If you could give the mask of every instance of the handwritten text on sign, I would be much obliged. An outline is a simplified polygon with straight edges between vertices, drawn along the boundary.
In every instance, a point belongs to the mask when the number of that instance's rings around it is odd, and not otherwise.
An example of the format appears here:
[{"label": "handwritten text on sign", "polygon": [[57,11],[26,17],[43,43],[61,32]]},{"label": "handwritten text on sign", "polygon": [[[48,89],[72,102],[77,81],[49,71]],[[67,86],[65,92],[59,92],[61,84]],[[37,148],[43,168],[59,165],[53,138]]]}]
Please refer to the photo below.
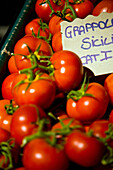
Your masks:
[{"label": "handwritten text on sign", "polygon": [[62,41],[63,46],[63,50],[69,50],[74,52],[81,58],[83,65],[93,71],[95,75],[98,75],[105,74],[113,72],[113,13],[102,13],[97,17],[90,15],[85,18],[86,19],[81,19],[77,18],[72,22],[68,22],[64,21],[61,23]]}]

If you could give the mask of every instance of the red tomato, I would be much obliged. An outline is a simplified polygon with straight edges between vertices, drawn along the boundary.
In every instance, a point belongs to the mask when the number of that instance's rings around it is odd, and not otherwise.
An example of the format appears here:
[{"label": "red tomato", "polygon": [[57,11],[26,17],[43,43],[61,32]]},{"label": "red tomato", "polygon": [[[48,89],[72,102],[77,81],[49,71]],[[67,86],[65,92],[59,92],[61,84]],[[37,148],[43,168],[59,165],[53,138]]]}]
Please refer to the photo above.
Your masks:
[{"label": "red tomato", "polygon": [[85,1],[78,3],[74,3],[76,4],[72,5],[78,18],[84,19],[82,18],[84,18],[90,14],[92,13],[94,6],[92,2],[88,0],[83,0]]},{"label": "red tomato", "polygon": [[[41,0],[37,0],[35,6],[35,11],[39,18],[41,18],[44,22],[48,23],[51,17],[50,15],[51,13],[52,12],[50,7],[48,3],[44,0],[45,1]],[[56,1],[59,3],[54,3],[54,1],[52,0],[50,0],[50,2],[52,6],[52,8],[53,8],[55,12],[60,11],[63,9],[64,5],[64,1],[63,0],[59,1]],[[44,4],[41,5],[42,1]]]},{"label": "red tomato", "polygon": [[5,105],[9,105],[10,104],[10,100],[6,99],[2,99],[4,100],[0,100],[0,127],[8,131],[9,133],[10,131],[10,124],[12,119],[12,115],[9,115],[6,110],[5,107]]},{"label": "red tomato", "polygon": [[27,170],[23,167],[18,167],[20,168],[16,168],[15,170]]},{"label": "red tomato", "polygon": [[83,66],[81,61],[79,57],[74,53],[70,51],[65,50],[61,50],[54,53],[50,60],[54,67],[54,73],[55,81],[59,90],[65,92],[67,92],[79,86],[83,77]]},{"label": "red tomato", "polygon": [[0,143],[6,141],[10,138],[10,132],[0,127]]},{"label": "red tomato", "polygon": [[69,136],[67,138],[65,146],[65,151],[70,160],[74,162],[75,163],[79,164],[80,166],[87,167],[91,167],[97,165],[101,160],[104,154],[105,148],[105,147],[102,142],[99,141],[94,137],[89,136],[84,133],[80,131],[75,130],[73,133],[69,134]]},{"label": "red tomato", "polygon": [[[70,123],[70,125],[69,126],[70,128],[77,127],[75,128],[76,129],[76,128],[82,131],[85,131],[85,130],[81,122],[77,120],[71,118],[64,118],[64,119],[62,119],[62,124],[61,124],[61,122],[59,122],[55,124],[52,127],[52,130],[55,130],[56,131],[58,129],[59,132],[59,129],[62,129],[63,127],[65,127],[65,124],[67,126]],[[64,124],[62,125],[62,124]],[[71,123],[70,122],[71,122]],[[64,125],[64,126],[63,125]],[[80,126],[80,127],[79,127]]]},{"label": "red tomato", "polygon": [[113,12],[113,1],[111,0],[103,0],[99,2],[95,7],[92,12],[92,15],[97,16],[101,13],[104,12],[110,13]]},{"label": "red tomato", "polygon": [[102,120],[104,119],[100,120],[97,120],[92,123],[89,127],[89,131],[92,130],[93,130],[93,135],[99,138],[105,138],[106,137],[106,133],[104,133],[108,130],[109,126],[109,121],[107,120]]},{"label": "red tomato", "polygon": [[113,110],[111,110],[109,117],[109,122],[113,123]]},{"label": "red tomato", "polygon": [[[37,75],[37,79],[36,77],[32,82],[30,82],[29,81],[26,74],[19,74],[15,79],[13,82],[12,89],[12,93],[14,100],[18,105],[29,104],[35,104],[45,109],[46,108],[48,108],[53,102],[55,98],[56,92],[56,87],[55,83],[52,79],[51,77],[50,77],[46,74],[44,74],[39,77],[39,75]],[[26,82],[24,82],[18,86],[15,85],[21,81],[25,81],[26,79]],[[28,89],[27,90],[28,85],[29,87]],[[29,83],[30,83],[30,87],[29,84]]]},{"label": "red tomato", "polygon": [[[52,17],[49,22],[49,29],[52,35],[53,35],[57,32],[61,31],[61,25],[60,25],[63,20],[62,18],[56,15]],[[73,21],[72,17],[70,17],[70,14],[72,13],[67,13],[65,17],[67,19],[70,21]]]},{"label": "red tomato", "polygon": [[39,169],[39,170],[43,169],[50,170],[67,170],[69,165],[69,162],[67,157],[63,149],[61,150],[54,147],[53,147],[49,144],[43,139],[38,138],[30,141],[24,148],[22,161],[25,168],[26,169],[33,170],[31,169],[35,170]]},{"label": "red tomato", "polygon": [[52,47],[54,52],[56,52],[62,50],[63,50],[62,44],[62,40],[61,33],[60,31],[58,32],[57,32],[53,35],[52,40]]},{"label": "red tomato", "polygon": [[[51,56],[53,54],[52,49],[50,45],[51,44],[48,44],[45,40],[34,37],[31,35],[27,35],[23,37],[18,41],[17,42],[14,47],[15,61],[18,69],[20,70],[22,69],[31,67],[34,63],[33,62],[32,55],[34,55],[34,52],[37,59],[37,60],[40,55],[47,56]],[[40,50],[39,50],[38,54],[35,53],[39,46],[40,46]],[[31,50],[31,52],[29,52],[27,45],[28,45]],[[20,55],[15,55],[18,54]],[[26,57],[23,56],[25,55]],[[40,61],[38,61],[36,61],[38,62]]]},{"label": "red tomato", "polygon": [[13,56],[11,56],[8,62],[8,69],[11,74],[14,73],[18,73],[18,71],[15,61],[15,57]]},{"label": "red tomato", "polygon": [[18,74],[19,73],[11,73],[13,74],[9,74],[3,81],[1,90],[2,92],[2,97],[5,99],[9,99],[9,100],[13,99],[12,92],[12,85],[14,80]]},{"label": "red tomato", "polygon": [[47,40],[49,37],[49,35],[50,33],[48,25],[41,20],[43,19],[38,18],[31,20],[25,27],[25,34],[31,34],[32,36],[32,31],[37,37],[38,32],[40,34],[38,35],[45,37]]},{"label": "red tomato", "polygon": [[110,100],[110,104],[113,105],[113,87],[112,89],[113,85],[113,73],[111,73],[111,74],[107,76],[104,82],[104,86],[108,93]]},{"label": "red tomato", "polygon": [[[73,97],[74,99],[71,98],[72,96],[67,100],[66,108],[68,116],[76,119],[83,122],[85,124],[89,124],[98,119],[102,118],[104,115],[106,111],[108,106],[109,100],[107,92],[103,86],[100,84],[95,82],[93,83],[89,83],[88,88],[86,91],[86,92],[81,91],[81,96],[78,97],[81,97],[77,100],[76,101],[76,96],[73,95]],[[83,92],[84,94],[87,93],[93,95],[93,97],[91,96],[82,96]]]},{"label": "red tomato", "polygon": [[46,114],[45,113],[41,108],[36,106],[37,105],[29,104],[27,105],[23,105],[21,106],[14,112],[11,123],[11,136],[14,137],[17,143],[17,144],[21,145],[22,143],[22,141],[24,137],[29,135],[33,133],[34,133],[34,129],[37,128],[37,124],[36,124],[39,119],[44,117],[47,118]]}]

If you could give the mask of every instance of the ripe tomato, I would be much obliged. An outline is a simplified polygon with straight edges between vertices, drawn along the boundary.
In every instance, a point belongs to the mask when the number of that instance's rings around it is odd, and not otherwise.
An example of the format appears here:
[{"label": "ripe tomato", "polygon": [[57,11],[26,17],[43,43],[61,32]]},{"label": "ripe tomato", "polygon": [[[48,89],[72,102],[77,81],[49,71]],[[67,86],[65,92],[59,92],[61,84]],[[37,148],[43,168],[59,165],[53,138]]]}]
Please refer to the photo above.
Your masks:
[{"label": "ripe tomato", "polygon": [[39,170],[43,169],[50,170],[67,170],[69,165],[69,162],[67,157],[63,149],[58,149],[54,147],[53,147],[49,144],[43,139],[39,138],[38,138],[30,141],[24,148],[23,152],[23,156],[22,161],[25,168],[26,169],[32,170],[32,167],[35,170],[39,169]]},{"label": "ripe tomato", "polygon": [[79,86],[83,77],[83,66],[81,61],[79,57],[74,53],[70,51],[65,50],[61,50],[54,53],[50,60],[54,67],[54,73],[55,81],[59,90],[65,92],[67,92]]},{"label": "ripe tomato", "polygon": [[0,99],[0,127],[8,131],[9,133],[10,131],[10,124],[12,119],[12,115],[9,115],[6,110],[5,107],[5,105],[9,105],[10,104],[10,100],[6,99],[2,99],[1,101]]},{"label": "ripe tomato", "polygon": [[109,117],[109,122],[113,123],[113,110],[111,110]]},{"label": "ripe tomato", "polygon": [[110,100],[110,104],[113,105],[113,87],[112,89],[113,85],[113,73],[111,73],[111,74],[107,76],[104,82],[104,86],[108,93]]},{"label": "ripe tomato", "polygon": [[8,70],[11,74],[14,73],[18,73],[18,71],[15,61],[15,57],[13,56],[12,55],[8,61]]},{"label": "ripe tomato", "polygon": [[62,44],[62,40],[61,33],[60,31],[58,32],[57,32],[53,35],[52,40],[52,47],[54,52],[56,52],[62,50],[63,50]]},{"label": "ripe tomato", "polygon": [[[61,25],[60,25],[63,20],[62,18],[56,15],[52,17],[49,22],[49,29],[52,35],[53,35],[57,32],[61,31]],[[72,13],[67,13],[65,17],[67,19],[70,21],[73,21],[72,17],[70,17],[70,14]]]},{"label": "ripe tomato", "polygon": [[[32,81],[29,82],[29,79],[28,79],[26,74],[19,74],[15,79],[13,82],[12,87],[12,93],[14,101],[20,106],[20,105],[27,104],[35,104],[45,109],[46,108],[48,108],[53,102],[55,98],[56,92],[56,87],[55,83],[52,79],[51,77],[50,77],[46,74],[44,74],[39,77],[39,75],[37,75],[37,78],[36,78]],[[24,82],[18,86],[15,85],[21,81],[26,81]]]},{"label": "ripe tomato", "polygon": [[[69,118],[64,118],[63,120],[62,118],[62,123],[60,122],[57,123],[52,126],[52,130],[55,130],[55,132],[58,128],[58,132],[60,128],[61,129],[65,127],[65,125],[69,125],[70,128],[76,127],[78,129],[82,131],[86,131],[85,130],[81,122],[75,119]],[[69,124],[70,122],[70,126]]]},{"label": "ripe tomato", "polygon": [[[14,47],[15,61],[18,69],[20,70],[22,69],[31,67],[33,63],[32,62],[32,55],[33,55],[35,54],[34,53],[38,48],[40,46],[39,53],[34,55],[37,55],[37,57],[41,55],[46,56],[51,56],[53,53],[52,49],[50,45],[51,44],[48,44],[45,40],[34,37],[31,35],[27,35],[23,37],[18,41],[17,42]],[[29,47],[31,51],[30,53],[29,50],[27,46],[29,46]],[[18,54],[20,55],[15,55]]]},{"label": "ripe tomato", "polygon": [[74,9],[77,16],[77,17],[82,19],[86,17],[87,16],[92,13],[94,7],[93,3],[89,0],[83,0],[85,1],[78,3],[74,3],[76,4],[72,5],[73,9]]},{"label": "ripe tomato", "polygon": [[106,137],[106,133],[104,133],[108,130],[109,126],[109,121],[107,120],[101,119],[103,120],[97,120],[92,123],[89,127],[89,131],[92,130],[93,130],[93,135],[99,138],[105,138]]},{"label": "ripe tomato", "polygon": [[33,31],[36,36],[37,36],[38,32],[40,34],[38,35],[45,37],[47,40],[49,38],[49,34],[50,34],[49,28],[47,24],[43,22],[41,18],[37,18],[32,20],[25,26],[25,34],[31,34],[31,36]]},{"label": "ripe tomato", "polygon": [[70,97],[72,97],[71,95],[67,101],[66,108],[68,116],[76,119],[83,122],[85,124],[89,124],[98,119],[102,118],[104,115],[106,111],[108,106],[109,100],[107,92],[104,87],[100,84],[95,82],[91,83],[89,83],[88,87],[86,91],[87,92],[80,91],[82,92],[78,91],[82,94],[84,93],[94,95],[92,96],[87,96],[83,95],[79,96],[81,98],[77,100],[76,96],[73,95],[73,99]]},{"label": "ripe tomato", "polygon": [[9,74],[3,81],[1,91],[2,93],[2,97],[5,99],[9,99],[9,100],[13,99],[12,92],[12,85],[14,80],[18,74],[19,73],[11,73],[13,74]]},{"label": "ripe tomato", "polygon": [[[48,23],[51,17],[50,15],[51,13],[52,12],[50,7],[48,3],[44,0],[37,0],[35,6],[35,11],[38,17],[42,19],[44,22]],[[56,3],[52,0],[50,0],[51,5],[55,12],[60,11],[63,9],[64,5],[64,1],[63,0],[59,1],[60,0],[56,1],[58,3]],[[43,3],[43,4],[40,3],[44,2]]]},{"label": "ripe tomato", "polygon": [[0,143],[6,141],[10,138],[10,132],[0,127]]},{"label": "ripe tomato", "polygon": [[97,16],[101,13],[104,12],[110,13],[113,12],[113,1],[111,0],[103,0],[99,2],[95,7],[92,12],[92,15]]},{"label": "ripe tomato", "polygon": [[101,160],[104,154],[105,148],[104,144],[96,139],[97,138],[89,136],[85,133],[80,131],[75,130],[75,131],[68,135],[65,146],[65,151],[70,160],[74,162],[75,163],[79,164],[80,166],[87,167],[91,167],[97,165]]},{"label": "ripe tomato", "polygon": [[36,124],[39,119],[44,117],[47,118],[46,114],[45,113],[42,108],[35,106],[37,105],[30,104],[26,104],[28,105],[23,105],[21,106],[14,112],[11,123],[11,135],[14,139],[15,138],[16,143],[20,145],[22,144],[22,141],[24,137],[29,135],[33,133],[34,133],[34,129],[37,128],[37,124]]}]

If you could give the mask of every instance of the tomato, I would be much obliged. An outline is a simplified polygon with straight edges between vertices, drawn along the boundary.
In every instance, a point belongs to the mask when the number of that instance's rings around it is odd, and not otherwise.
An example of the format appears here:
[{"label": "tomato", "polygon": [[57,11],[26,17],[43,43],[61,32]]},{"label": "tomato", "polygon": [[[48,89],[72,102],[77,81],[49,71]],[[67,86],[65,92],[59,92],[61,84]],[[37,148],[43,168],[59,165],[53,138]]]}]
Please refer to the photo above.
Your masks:
[{"label": "tomato", "polygon": [[12,119],[12,115],[9,115],[6,110],[5,107],[5,105],[9,105],[10,104],[10,100],[6,99],[2,99],[1,101],[0,99],[0,127],[8,131],[9,133],[10,131],[10,124]]},{"label": "tomato", "polygon": [[106,137],[106,133],[104,133],[108,130],[109,126],[109,121],[107,120],[101,119],[103,120],[97,120],[92,123],[89,127],[89,131],[92,130],[93,130],[93,135],[99,138],[105,138]]},{"label": "tomato", "polygon": [[52,126],[52,130],[55,130],[55,132],[58,128],[58,130],[63,128],[64,127],[66,126],[64,125],[68,125],[70,123],[69,127],[71,128],[75,127],[76,130],[76,128],[82,131],[86,131],[85,130],[81,122],[75,119],[69,118],[64,118],[63,120],[62,118],[62,123],[60,122],[57,123]]},{"label": "tomato", "polygon": [[80,131],[75,130],[74,132],[68,135],[65,146],[65,151],[70,160],[79,165],[85,167],[91,167],[97,165],[101,160],[104,154],[105,148],[102,142],[98,141],[95,137],[89,136],[85,133]]},{"label": "tomato", "polygon": [[[103,117],[106,111],[108,106],[109,100],[107,92],[104,87],[100,84],[95,82],[91,83],[89,83],[88,87],[85,93],[84,90],[78,91],[80,95],[78,100],[76,100],[77,98],[77,96],[71,95],[67,101],[66,108],[68,116],[76,119],[83,122],[85,124],[90,124],[94,121]],[[92,96],[87,96],[87,94],[94,95]],[[83,96],[81,95],[84,94]],[[86,93],[86,97],[85,95]],[[72,98],[73,96],[73,100]]]},{"label": "tomato", "polygon": [[109,122],[113,123],[113,110],[111,110],[109,117]]},{"label": "tomato", "polygon": [[6,130],[0,127],[0,143],[6,141],[10,138],[10,132],[9,132]]},{"label": "tomato", "polygon": [[76,4],[72,5],[73,9],[74,9],[77,16],[77,17],[82,19],[86,17],[90,14],[92,13],[94,6],[92,2],[88,0],[83,0],[85,1],[78,3],[74,3]]},{"label": "tomato", "polygon": [[53,35],[52,40],[52,47],[54,52],[56,52],[62,50],[63,50],[62,43],[62,38],[60,30],[59,32],[57,32]]},{"label": "tomato", "polygon": [[15,138],[16,143],[20,145],[22,144],[22,141],[24,137],[29,135],[35,132],[34,128],[35,129],[37,128],[37,124],[36,124],[39,119],[46,118],[48,117],[46,115],[42,108],[35,106],[37,105],[30,104],[26,104],[28,105],[23,105],[21,106],[14,112],[11,123],[11,135],[14,139]]},{"label": "tomato", "polygon": [[[37,0],[35,6],[35,11],[38,17],[42,19],[44,22],[48,23],[51,17],[50,15],[51,13],[52,12],[50,7],[48,3],[44,0],[45,1],[41,0]],[[51,5],[55,12],[60,11],[63,9],[64,5],[64,1],[63,0],[59,1],[58,0],[56,4],[53,0],[50,0]],[[43,2],[45,4],[40,4]]]},{"label": "tomato", "polygon": [[113,85],[113,73],[111,73],[111,74],[107,76],[104,82],[104,86],[108,93],[110,100],[110,104],[113,105],[113,87],[112,89]]},{"label": "tomato", "polygon": [[[53,35],[57,32],[61,31],[61,25],[60,25],[63,20],[62,18],[56,15],[52,17],[49,22],[49,29],[52,35]],[[72,17],[70,17],[71,13],[67,13],[65,17],[68,21],[73,21]]]},{"label": "tomato", "polygon": [[37,37],[38,32],[39,34],[39,35],[46,38],[47,40],[49,37],[49,35],[50,33],[48,25],[41,20],[43,19],[38,18],[31,20],[25,27],[25,34],[31,34],[32,36],[32,31]]},{"label": "tomato", "polygon": [[113,1],[111,0],[103,0],[99,2],[95,7],[92,12],[92,15],[97,16],[101,13],[104,12],[110,13],[113,12]]},{"label": "tomato", "polygon": [[18,167],[20,168],[16,168],[15,170],[27,170],[23,167]]},{"label": "tomato", "polygon": [[19,73],[14,73],[10,74],[3,80],[2,85],[1,91],[2,93],[2,97],[5,99],[9,99],[9,100],[13,99],[12,92],[12,85],[14,80],[18,74]]},{"label": "tomato", "polygon": [[[15,101],[19,106],[25,104],[35,104],[45,109],[46,108],[48,108],[53,102],[55,98],[56,92],[56,85],[54,81],[53,81],[51,77],[46,74],[42,74],[41,76],[37,75],[37,76],[34,80],[30,81],[26,74],[19,74],[15,79],[13,82],[12,87],[12,94]],[[26,81],[24,82],[18,86],[15,85],[21,81]]]},{"label": "tomato", "polygon": [[58,90],[65,92],[70,91],[70,90],[75,88],[79,86],[83,77],[83,66],[81,61],[79,57],[74,53],[70,51],[65,50],[61,50],[54,53],[50,59],[51,63],[53,64],[54,70],[54,75],[56,84],[58,88]]},{"label": "tomato", "polygon": [[31,140],[24,148],[23,152],[23,156],[22,161],[25,168],[25,169],[32,170],[32,167],[35,170],[39,169],[39,170],[43,169],[50,170],[67,170],[69,165],[69,162],[67,157],[63,149],[58,149],[55,147],[53,147],[49,144],[43,139],[39,138],[38,138]]},{"label": "tomato", "polygon": [[[27,35],[23,37],[19,40],[17,42],[14,47],[15,61],[18,69],[20,70],[22,69],[31,67],[33,65],[32,56],[32,54],[33,56],[35,51],[36,53],[36,51],[39,47],[40,45],[40,48],[38,54],[35,53],[36,58],[37,56],[37,60],[40,55],[47,56],[51,56],[53,54],[52,49],[50,45],[51,44],[48,44],[45,40],[34,37],[31,35]],[[29,50],[27,46],[29,46],[29,47],[31,51],[30,53]],[[16,55],[17,54],[19,55]]]},{"label": "tomato", "polygon": [[18,73],[18,71],[15,61],[15,57],[13,56],[12,55],[8,61],[8,70],[11,74],[14,73]]}]

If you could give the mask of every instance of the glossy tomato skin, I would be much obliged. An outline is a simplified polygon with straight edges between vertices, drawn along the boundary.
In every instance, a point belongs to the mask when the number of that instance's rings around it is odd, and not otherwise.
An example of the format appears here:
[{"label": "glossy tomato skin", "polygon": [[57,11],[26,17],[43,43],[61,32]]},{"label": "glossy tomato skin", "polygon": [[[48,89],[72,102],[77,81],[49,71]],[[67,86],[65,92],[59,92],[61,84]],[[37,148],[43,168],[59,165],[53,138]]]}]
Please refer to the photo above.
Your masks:
[{"label": "glossy tomato skin", "polygon": [[[43,21],[47,23],[48,23],[51,17],[50,16],[51,12],[52,12],[48,3],[46,3],[45,0],[44,1],[40,0],[37,0],[35,6],[35,11],[38,17],[41,18],[42,18]],[[64,5],[64,1],[62,0],[61,1],[59,5],[56,4],[52,1],[54,0],[50,0],[50,2],[52,6],[52,8],[56,11],[54,12],[61,11],[63,9]],[[44,4],[40,5],[42,2],[45,2]]]},{"label": "glossy tomato skin", "polygon": [[42,29],[43,22],[44,23],[41,18],[36,18],[32,20],[25,26],[25,34],[31,34],[32,36],[32,31],[37,37],[38,32],[40,34],[38,35],[45,37],[47,40],[49,37],[50,32],[48,27],[45,27]]},{"label": "glossy tomato skin", "polygon": [[105,147],[103,143],[98,141],[95,137],[93,137],[89,136],[82,132],[76,130],[68,136],[65,146],[65,150],[67,155],[71,161],[80,165],[80,166],[87,167],[91,167],[97,165],[101,160],[103,156],[105,151]]},{"label": "glossy tomato skin", "polygon": [[18,74],[19,73],[11,73],[13,74],[9,74],[3,81],[1,90],[2,92],[2,97],[5,99],[9,99],[9,100],[13,99],[12,92],[12,87],[13,81],[16,77]]},{"label": "glossy tomato skin", "polygon": [[105,12],[109,13],[113,12],[113,1],[111,0],[103,0],[99,2],[95,7],[92,12],[92,15],[97,16],[103,12]]},{"label": "glossy tomato skin", "polygon": [[74,99],[69,98],[67,101],[66,107],[67,113],[69,117],[72,117],[80,121],[85,124],[90,124],[94,121],[103,117],[107,109],[109,101],[108,93],[107,92],[103,86],[100,84],[95,82],[93,83],[89,83],[88,88],[86,92],[94,96],[95,97],[88,96],[84,96],[77,101],[72,100]]},{"label": "glossy tomato skin", "polygon": [[35,128],[37,128],[37,125],[35,124],[39,119],[44,117],[47,118],[46,114],[45,113],[41,108],[36,106],[32,104],[27,104],[29,105],[23,105],[21,106],[14,112],[11,123],[11,136],[16,139],[15,140],[18,145],[21,145],[22,143],[22,141],[24,137],[29,135],[33,133],[34,133]]},{"label": "glossy tomato skin", "polygon": [[5,105],[9,105],[10,104],[10,100],[8,99],[3,99],[1,100],[0,101],[0,126],[1,128],[7,130],[10,134],[10,124],[12,119],[12,115],[9,115],[6,110],[5,107]]},{"label": "glossy tomato skin", "polygon": [[[17,68],[20,70],[26,68],[28,68],[32,66],[31,62],[29,58],[24,57],[24,55],[26,56],[30,56],[30,53],[27,46],[28,45],[32,52],[33,53],[37,50],[40,45],[40,49],[38,55],[49,56],[51,56],[53,53],[52,49],[50,45],[51,44],[48,44],[45,40],[37,38],[31,35],[25,35],[25,36],[18,40],[14,47],[15,60]],[[18,54],[20,55],[15,55]]]},{"label": "glossy tomato skin", "polygon": [[111,73],[111,74],[107,76],[104,82],[104,86],[108,93],[110,101],[110,104],[113,105],[113,87],[112,89],[113,85],[113,73]]},{"label": "glossy tomato skin", "polygon": [[62,41],[62,36],[60,31],[58,32],[57,32],[53,35],[52,40],[52,47],[54,52],[56,52],[62,50],[63,50]]},{"label": "glossy tomato skin", "polygon": [[69,161],[64,151],[65,150],[60,150],[55,148],[50,145],[43,139],[38,138],[30,141],[25,147],[23,153],[23,163],[24,167],[28,170],[32,170],[32,167],[35,170],[39,169],[39,170],[43,169],[50,170],[67,170],[69,165]]},{"label": "glossy tomato skin", "polygon": [[76,4],[72,5],[74,10],[75,10],[75,12],[77,16],[77,17],[82,19],[86,17],[90,14],[92,13],[94,7],[93,3],[89,0],[84,0],[86,1]]},{"label": "glossy tomato skin", "polygon": [[11,56],[8,62],[8,70],[10,73],[10,74],[14,73],[18,73],[18,71],[15,61],[15,57],[13,56]]},{"label": "glossy tomato skin", "polygon": [[82,80],[83,76],[83,66],[81,61],[79,57],[74,53],[70,51],[65,50],[61,50],[54,53],[50,60],[53,65],[55,70],[54,69],[54,74],[56,85],[57,83],[58,90],[65,92],[67,92],[79,86]]},{"label": "glossy tomato skin", "polygon": [[109,126],[109,121],[107,120],[101,119],[103,120],[97,120],[92,123],[89,127],[89,131],[92,130],[93,130],[93,135],[97,137],[98,138],[105,138],[106,137],[106,133],[104,133],[108,130]]},{"label": "glossy tomato skin", "polygon": [[13,82],[12,89],[12,91],[13,97],[15,101],[19,106],[25,104],[34,104],[39,106],[45,109],[46,108],[48,108],[53,102],[55,98],[56,92],[56,85],[54,81],[46,74],[43,74],[39,80],[35,80],[32,82],[27,90],[25,89],[28,87],[29,83],[27,82],[20,85],[16,87],[15,87],[17,83],[26,79],[27,78],[26,74],[21,74],[17,76]]}]

